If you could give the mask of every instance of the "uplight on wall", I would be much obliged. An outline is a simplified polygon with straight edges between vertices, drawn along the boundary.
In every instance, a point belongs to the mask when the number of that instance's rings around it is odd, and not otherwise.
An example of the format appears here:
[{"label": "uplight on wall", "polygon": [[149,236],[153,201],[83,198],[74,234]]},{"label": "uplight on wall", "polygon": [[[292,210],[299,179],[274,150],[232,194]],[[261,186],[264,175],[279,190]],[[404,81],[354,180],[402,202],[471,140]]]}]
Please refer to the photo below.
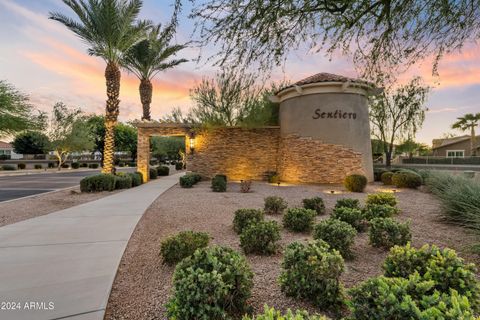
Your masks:
[{"label": "uplight on wall", "polygon": [[195,137],[194,133],[191,133],[189,139],[189,144],[191,145],[189,145],[191,153],[193,154],[195,149]]}]

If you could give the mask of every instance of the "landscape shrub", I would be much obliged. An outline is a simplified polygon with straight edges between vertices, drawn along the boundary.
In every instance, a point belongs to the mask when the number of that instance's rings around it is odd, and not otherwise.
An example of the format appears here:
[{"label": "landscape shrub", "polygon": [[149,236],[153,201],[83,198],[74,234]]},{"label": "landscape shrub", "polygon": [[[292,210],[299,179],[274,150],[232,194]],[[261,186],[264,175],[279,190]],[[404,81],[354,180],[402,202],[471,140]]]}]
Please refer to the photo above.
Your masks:
[{"label": "landscape shrub", "polygon": [[10,155],[2,154],[0,156],[0,160],[10,160],[11,158],[11,156]]},{"label": "landscape shrub", "polygon": [[366,203],[367,207],[369,205],[388,205],[394,207],[397,205],[397,201],[395,196],[393,194],[385,192],[378,192],[380,193],[376,193],[367,195]]},{"label": "landscape shrub", "polygon": [[211,181],[211,187],[212,191],[217,192],[226,192],[227,187],[227,183],[226,178],[224,175],[217,175],[213,177]]},{"label": "landscape shrub", "polygon": [[307,311],[303,310],[296,310],[294,314],[289,308],[286,314],[282,314],[280,311],[276,310],[272,307],[273,308],[269,308],[266,304],[264,307],[264,311],[262,314],[258,314],[252,317],[247,315],[242,318],[242,320],[328,320],[328,318],[324,316],[314,315],[309,315]]},{"label": "landscape shrub", "polygon": [[452,320],[467,319],[472,320],[476,319],[467,297],[459,295],[457,291],[453,290],[448,293],[431,292],[433,283],[420,277],[416,274],[407,278],[390,278],[381,276],[369,279],[348,291],[351,298],[348,304],[351,311],[351,319],[360,320],[380,319],[385,320],[396,320],[403,319],[422,320],[433,319]]},{"label": "landscape shrub", "polygon": [[127,189],[132,187],[132,177],[129,175],[116,175],[115,178],[115,189]]},{"label": "landscape shrub", "polygon": [[158,176],[156,168],[150,168],[149,171],[149,178],[152,179],[157,179],[157,175]]},{"label": "landscape shrub", "polygon": [[24,170],[26,168],[26,164],[24,163],[18,163],[17,168],[20,170]]},{"label": "landscape shrub", "polygon": [[16,170],[16,167],[12,165],[3,165],[2,168],[3,170],[8,171],[12,171]]},{"label": "landscape shrub", "polygon": [[35,164],[34,167],[34,169],[42,169],[43,168],[41,164]]},{"label": "landscape shrub", "polygon": [[267,181],[270,183],[276,184],[280,183],[280,177],[276,172],[272,172],[271,174],[270,172],[267,178]]},{"label": "landscape shrub", "polygon": [[70,167],[69,164],[65,163],[64,162],[61,166],[61,168],[69,168]]},{"label": "landscape shrub", "polygon": [[340,282],[340,277],[344,270],[344,261],[339,252],[335,250],[331,250],[328,244],[321,240],[306,243],[294,242],[288,245],[284,253],[284,258],[282,264],[282,272],[279,278],[281,289],[286,295],[310,301],[321,308],[328,309],[336,309],[342,305],[344,300],[343,288]]},{"label": "landscape shrub", "polygon": [[354,255],[350,247],[354,244],[355,236],[357,235],[357,231],[349,224],[345,222],[335,219],[330,218],[322,221],[314,227],[314,233],[313,238],[316,240],[323,240],[329,245],[331,249],[335,249],[339,251],[342,256],[346,259],[352,259]]},{"label": "landscape shrub", "polygon": [[167,314],[170,319],[186,320],[191,319],[227,319],[241,315],[247,310],[247,301],[250,297],[253,284],[253,274],[244,257],[230,248],[215,246],[209,248],[199,249],[193,255],[182,260],[176,267],[173,278],[173,295],[167,306]]},{"label": "landscape shrub", "polygon": [[345,222],[349,224],[353,227],[358,231],[364,231],[366,227],[365,219],[361,210],[360,209],[345,207],[334,208],[331,218],[340,220]]},{"label": "landscape shrub", "polygon": [[56,166],[55,163],[51,162],[48,163],[48,168],[54,168]]},{"label": "landscape shrub", "polygon": [[[85,168],[89,167],[88,166],[88,164],[86,163],[82,163],[81,162],[80,167]],[[51,162],[50,164],[49,162],[49,168],[50,166]],[[53,168],[53,164],[52,162],[52,166]]]},{"label": "landscape shrub", "polygon": [[170,168],[167,166],[161,166],[157,167],[157,175],[160,176],[168,176],[169,174]]},{"label": "landscape shrub", "polygon": [[109,191],[113,191],[115,188],[115,176],[111,174],[98,174],[83,178],[80,182],[80,186],[81,192],[92,192]]},{"label": "landscape shrub", "polygon": [[369,221],[375,218],[389,218],[393,216],[398,213],[398,209],[389,205],[385,204],[386,205],[378,204],[371,204],[366,206],[362,209],[362,210],[364,218],[368,221]]},{"label": "landscape shrub", "polygon": [[175,164],[175,168],[178,172],[178,170],[183,170],[184,168],[183,163],[181,162],[176,162]]},{"label": "landscape shrub", "polygon": [[392,184],[399,188],[412,188],[414,189],[422,185],[422,180],[421,176],[413,172],[399,171],[392,176]]},{"label": "landscape shrub", "polygon": [[356,174],[352,174],[347,176],[344,181],[344,185],[347,190],[353,192],[363,192],[366,186],[368,181],[366,177],[363,175]]},{"label": "landscape shrub", "polygon": [[241,180],[240,187],[240,189],[242,193],[246,193],[250,192],[251,187],[252,183],[252,181],[250,180]]},{"label": "landscape shrub", "polygon": [[209,233],[202,232],[186,231],[182,231],[175,235],[171,236],[164,240],[161,244],[160,254],[164,263],[170,265],[175,265],[186,257],[190,256],[198,249],[207,247],[210,239]]},{"label": "landscape shrub", "polygon": [[298,232],[307,232],[312,229],[316,212],[313,210],[302,208],[289,208],[283,217],[283,226],[287,229],[291,231]]},{"label": "landscape shrub", "polygon": [[350,208],[354,208],[359,209],[360,207],[360,203],[358,199],[348,198],[341,198],[343,199],[339,199],[336,201],[335,208],[344,207]]},{"label": "landscape shrub", "polygon": [[136,187],[141,185],[143,182],[143,177],[141,173],[137,172],[131,172],[126,174],[131,177],[132,181],[132,187]]},{"label": "landscape shrub", "polygon": [[392,185],[392,178],[394,174],[393,172],[389,171],[388,171],[381,174],[381,180],[384,185]]},{"label": "landscape shrub", "polygon": [[320,197],[316,197],[312,198],[302,199],[303,205],[303,207],[306,209],[310,209],[316,211],[318,215],[324,214],[325,212],[325,205],[323,199]]},{"label": "landscape shrub", "polygon": [[266,214],[270,214],[275,215],[282,214],[287,207],[288,207],[288,203],[282,198],[277,196],[269,196],[265,198],[264,199],[264,210]]},{"label": "landscape shrub", "polygon": [[388,172],[388,170],[384,168],[374,168],[374,181],[381,181],[381,176],[384,172]]},{"label": "landscape shrub", "polygon": [[99,165],[98,163],[90,163],[89,165],[88,163],[88,168],[95,169],[96,169],[100,166]]},{"label": "landscape shrub", "polygon": [[242,231],[240,235],[240,245],[246,254],[253,253],[265,255],[275,254],[278,248],[277,240],[280,240],[280,227],[276,221],[261,221],[248,224]]},{"label": "landscape shrub", "polygon": [[125,162],[121,161],[118,163],[119,168],[120,167],[125,167]]},{"label": "landscape shrub", "polygon": [[183,188],[191,188],[196,183],[194,178],[193,176],[186,174],[188,175],[181,176],[179,179],[180,186]]},{"label": "landscape shrub", "polygon": [[474,264],[464,262],[462,258],[458,257],[455,251],[449,248],[441,249],[433,245],[432,246],[426,245],[419,249],[413,248],[408,244],[403,247],[396,246],[392,248],[384,263],[383,268],[387,277],[398,277],[407,278],[412,274],[417,273],[424,279],[428,281],[432,281],[434,284],[432,289],[448,294],[450,289],[456,290],[459,294],[467,297],[471,304],[473,309],[478,313],[480,310],[480,285],[475,275],[477,270]]},{"label": "landscape shrub", "polygon": [[71,166],[73,170],[74,169],[78,169],[80,166],[81,165],[77,162],[72,162]]},{"label": "landscape shrub", "polygon": [[409,223],[400,223],[391,218],[375,218],[370,221],[369,238],[370,244],[375,247],[383,247],[388,249],[396,245],[406,245],[410,241],[412,237],[409,226]]},{"label": "landscape shrub", "polygon": [[233,227],[234,231],[238,234],[240,234],[243,230],[245,228],[250,224],[259,222],[264,220],[264,215],[262,211],[257,209],[239,209],[234,212]]},{"label": "landscape shrub", "polygon": [[437,172],[431,172],[425,183],[428,189],[441,200],[443,210],[440,213],[447,221],[473,229],[478,233],[480,232],[480,181],[452,175],[447,173]]}]

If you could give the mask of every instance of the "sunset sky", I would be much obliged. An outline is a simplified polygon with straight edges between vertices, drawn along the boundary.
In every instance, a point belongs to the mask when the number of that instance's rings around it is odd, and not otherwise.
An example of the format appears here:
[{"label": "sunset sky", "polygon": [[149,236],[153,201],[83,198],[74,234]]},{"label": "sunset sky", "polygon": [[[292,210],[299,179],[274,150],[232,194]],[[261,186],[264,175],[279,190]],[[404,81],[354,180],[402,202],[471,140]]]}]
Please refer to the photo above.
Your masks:
[{"label": "sunset sky", "polygon": [[[100,114],[104,112],[105,91],[104,76],[104,63],[100,58],[91,57],[86,54],[86,45],[63,26],[47,18],[50,11],[62,11],[73,17],[72,13],[58,0],[0,0],[0,36],[1,40],[0,63],[0,79],[8,81],[24,92],[30,95],[33,103],[41,110],[50,111],[53,104],[57,101],[80,107],[87,112]],[[409,75],[422,75],[428,83],[435,86],[429,98],[427,105],[429,109],[423,128],[417,135],[417,140],[431,145],[431,139],[439,137],[446,132],[463,133],[452,131],[450,126],[456,118],[466,113],[480,112],[480,46],[469,43],[462,52],[446,56],[439,66],[440,78],[432,79],[430,64],[424,63],[413,67]],[[188,62],[178,67],[159,74],[154,83],[154,94],[152,108],[152,117],[157,119],[177,106],[187,110],[191,104],[188,94],[190,88],[204,76],[211,76],[215,74],[216,68],[204,63]],[[340,57],[331,61],[320,54],[308,54],[302,50],[291,55],[284,68],[272,71],[273,80],[286,80],[296,81],[318,72],[327,72],[356,77],[355,72],[349,57]],[[135,77],[124,72],[122,76],[120,120],[140,118],[141,110],[138,94],[138,81]],[[157,22],[168,22],[172,9],[170,0],[145,0],[141,18],[147,18]],[[189,7],[185,7],[184,15],[181,19],[176,41],[182,43],[188,41],[193,28],[191,21],[185,17]],[[197,55],[197,49],[190,48],[183,51],[182,57],[193,60]]]}]

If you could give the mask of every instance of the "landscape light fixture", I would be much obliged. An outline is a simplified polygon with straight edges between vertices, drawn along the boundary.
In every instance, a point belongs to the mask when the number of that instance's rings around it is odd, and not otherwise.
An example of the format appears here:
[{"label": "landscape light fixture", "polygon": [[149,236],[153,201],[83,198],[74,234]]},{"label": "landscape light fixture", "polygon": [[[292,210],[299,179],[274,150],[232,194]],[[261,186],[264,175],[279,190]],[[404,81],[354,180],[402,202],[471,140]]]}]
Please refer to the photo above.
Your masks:
[{"label": "landscape light fixture", "polygon": [[336,192],[333,190],[331,190],[330,193],[333,194]]},{"label": "landscape light fixture", "polygon": [[192,133],[190,133],[189,138],[189,145],[191,153],[193,154],[195,149],[195,135],[192,131]]}]

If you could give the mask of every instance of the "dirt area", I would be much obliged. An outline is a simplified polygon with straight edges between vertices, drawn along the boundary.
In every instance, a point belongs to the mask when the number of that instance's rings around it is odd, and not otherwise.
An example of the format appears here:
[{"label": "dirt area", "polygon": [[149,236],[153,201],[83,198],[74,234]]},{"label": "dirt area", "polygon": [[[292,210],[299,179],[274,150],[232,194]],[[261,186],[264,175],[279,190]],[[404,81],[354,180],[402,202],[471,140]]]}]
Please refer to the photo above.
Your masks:
[{"label": "dirt area", "polygon": [[[211,243],[228,246],[240,251],[239,237],[232,229],[232,222],[235,210],[241,208],[262,208],[264,196],[277,195],[286,199],[290,207],[301,206],[301,199],[320,195],[324,199],[327,209],[327,214],[316,218],[318,220],[327,218],[331,213],[337,199],[345,197],[364,199],[366,194],[343,193],[339,194],[331,194],[329,190],[342,188],[327,186],[274,186],[263,183],[253,183],[251,193],[239,193],[239,184],[229,183],[227,193],[211,193],[209,182],[202,182],[191,189],[182,189],[176,186],[165,193],[154,202],[139,222],[123,257],[115,280],[108,305],[105,319],[166,319],[164,306],[170,297],[173,268],[162,264],[159,254],[160,243],[165,237],[184,230],[207,231],[213,238]],[[396,193],[401,211],[396,219],[402,220],[410,220],[414,246],[420,246],[427,243],[455,249],[466,260],[480,264],[480,256],[472,252],[470,246],[479,240],[461,228],[441,223],[437,215],[440,210],[439,202],[431,195],[421,191],[409,190],[400,190]],[[282,253],[272,256],[263,256],[249,255],[247,258],[255,275],[251,303],[256,311],[262,311],[264,303],[282,310],[302,308],[314,313],[320,311],[312,305],[286,297],[280,290],[277,280],[281,270]],[[350,287],[365,279],[382,273],[381,266],[387,252],[369,245],[367,233],[362,233],[357,237],[354,249],[356,256],[354,260],[346,262],[346,270],[342,277],[342,281],[346,287]],[[281,244],[283,248],[292,241],[310,239],[310,235],[293,233],[283,230]],[[366,192],[371,193],[379,191],[383,186],[375,184],[368,187]],[[281,222],[281,217],[267,216],[267,219],[273,219]]]},{"label": "dirt area", "polygon": [[88,193],[80,193],[80,187],[38,195],[24,199],[19,199],[14,201],[0,202],[0,227],[28,219],[47,214],[60,210],[68,208],[105,197],[116,193],[117,191],[110,192]]}]

